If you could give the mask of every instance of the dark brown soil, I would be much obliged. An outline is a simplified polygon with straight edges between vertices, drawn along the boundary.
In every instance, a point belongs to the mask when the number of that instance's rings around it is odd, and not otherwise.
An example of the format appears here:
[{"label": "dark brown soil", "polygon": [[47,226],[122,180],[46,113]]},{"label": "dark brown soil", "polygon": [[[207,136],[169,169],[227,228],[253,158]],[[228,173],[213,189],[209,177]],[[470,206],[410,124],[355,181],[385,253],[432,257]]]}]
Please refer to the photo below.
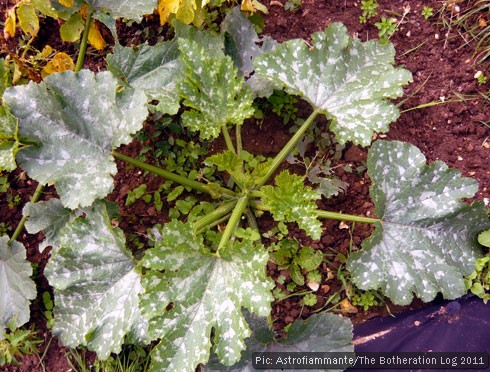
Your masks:
[{"label": "dark brown soil", "polygon": [[[374,25],[382,15],[399,18],[408,4],[410,8],[391,40],[397,51],[397,64],[402,65],[413,73],[413,83],[406,87],[404,97],[399,100],[401,115],[398,121],[392,124],[389,132],[378,137],[406,141],[418,146],[430,161],[439,159],[479,182],[480,187],[475,199],[490,200],[490,129],[486,122],[490,116],[490,103],[480,95],[488,94],[489,84],[479,85],[473,75],[479,70],[489,75],[488,64],[477,65],[472,42],[466,43],[456,30],[447,31],[441,23],[443,17],[458,16],[447,11],[436,13],[447,2],[437,1],[419,1],[379,0],[378,16],[364,24],[359,23],[360,1],[332,0],[305,0],[295,13],[284,9],[285,0],[266,2],[269,12],[265,19],[264,33],[280,41],[298,37],[308,40],[313,32],[322,30],[330,23],[339,21],[344,23],[351,34],[365,40],[377,37],[377,30]],[[291,297],[273,304],[273,318],[278,329],[323,307],[327,299],[340,290],[342,285],[335,277],[337,268],[341,265],[338,253],[347,254],[351,245],[356,249],[371,232],[371,226],[357,224],[354,229],[334,221],[325,221],[323,237],[314,243],[293,225],[289,225],[289,232],[300,241],[326,253],[333,253],[332,262],[322,265],[324,282],[317,293],[318,304],[311,308],[301,305],[301,297]],[[51,290],[42,273],[50,250],[40,254],[37,248],[43,237],[24,234],[18,239],[27,246],[28,259],[36,265],[35,276],[39,295],[31,307],[32,322],[45,342],[40,347],[40,355],[46,353],[42,362],[47,371],[68,371],[72,369],[66,359],[66,352],[51,335],[41,314],[44,309],[41,293]],[[116,187],[110,198],[120,205],[122,220],[120,225],[127,234],[143,235],[153,224],[166,222],[166,213],[159,213],[142,202],[137,202],[130,209],[124,206],[127,192],[142,183],[146,183],[150,191],[156,189],[162,180],[119,164],[119,173],[116,179]],[[320,206],[324,209],[362,215],[372,214],[373,206],[368,194],[370,181],[365,173],[346,172],[342,166],[349,165],[353,168],[364,165],[368,149],[347,145],[340,160],[334,160],[338,176],[349,184],[348,190],[338,198],[320,201]],[[284,145],[289,137],[288,129],[280,119],[272,115],[264,125],[245,125],[246,150],[272,156]],[[18,170],[8,177],[12,187],[9,193],[0,193],[0,221],[10,227],[12,233],[21,217],[22,207],[37,186]],[[61,43],[57,37],[57,23],[50,22],[51,30],[36,41],[36,46],[40,48],[48,43],[57,49],[74,53],[73,46]],[[37,355],[24,358],[21,367],[9,367],[2,370],[15,371],[42,371]],[[382,306],[352,315],[354,323],[386,314],[386,308]],[[139,39],[138,32],[142,29],[119,26],[125,44],[132,44]],[[91,50],[86,66],[95,70],[104,69],[102,54]],[[165,33],[153,19],[149,18],[144,25],[152,28],[153,42]],[[15,51],[15,41],[0,40],[1,54]],[[433,7],[435,15],[426,21],[421,15],[422,6]],[[263,216],[259,222],[264,232],[274,224],[269,217]],[[271,262],[268,267],[269,275],[274,278],[288,273],[278,271]],[[137,155],[140,149],[136,143],[124,149],[127,154]],[[9,199],[18,194],[22,201],[9,207]],[[423,108],[417,106],[441,101],[445,103]],[[408,309],[389,306],[392,312]],[[214,151],[222,146],[219,141],[213,145]],[[2,12],[10,2],[4,2],[0,6]],[[465,1],[460,4],[462,13],[467,5]],[[420,307],[420,303],[416,301],[409,308]],[[46,198],[54,192],[48,190]]]}]

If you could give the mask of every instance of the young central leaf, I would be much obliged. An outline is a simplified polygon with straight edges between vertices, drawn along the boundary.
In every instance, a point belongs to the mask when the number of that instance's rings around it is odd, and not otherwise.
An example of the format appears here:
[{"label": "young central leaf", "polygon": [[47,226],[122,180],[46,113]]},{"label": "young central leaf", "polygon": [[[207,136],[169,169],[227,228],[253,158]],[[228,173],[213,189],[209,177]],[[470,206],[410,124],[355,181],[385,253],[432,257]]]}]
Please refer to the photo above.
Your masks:
[{"label": "young central leaf", "polygon": [[139,294],[143,289],[140,282],[140,277],[135,270],[131,255],[125,248],[125,239],[122,230],[112,227],[104,204],[100,202],[86,211],[86,218],[79,218],[67,224],[60,234],[60,245],[54,249],[51,259],[46,267],[45,273],[55,292],[55,322],[52,333],[59,337],[63,344],[72,347],[83,345],[96,352],[100,359],[106,359],[112,352],[119,353],[126,334],[132,332],[144,338],[147,325],[138,308]]},{"label": "young central leaf", "polygon": [[250,335],[250,330],[242,313],[243,307],[258,315],[267,316],[270,312],[270,303],[273,299],[270,292],[274,284],[266,275],[265,268],[269,257],[263,247],[254,245],[249,241],[239,242],[221,251],[221,258],[214,255],[203,243],[202,238],[194,235],[192,227],[176,220],[164,226],[163,240],[157,242],[155,247],[147,251],[141,263],[147,270],[142,282],[146,292],[142,297],[140,305],[144,316],[150,320],[150,336],[155,339],[160,338],[160,343],[153,349],[151,371],[194,371],[197,364],[208,362],[211,345],[210,339],[213,328],[215,332],[214,340],[214,350],[223,364],[232,365],[240,359],[240,353],[245,347],[244,339]]},{"label": "young central leaf", "polygon": [[403,93],[401,86],[411,81],[411,73],[406,70],[393,67],[395,50],[391,44],[381,44],[372,40],[364,43],[357,39],[350,39],[346,27],[339,23],[333,23],[323,32],[318,32],[312,35],[312,51],[303,40],[298,39],[290,40],[277,47],[273,52],[264,54],[255,58],[255,71],[267,80],[283,86],[290,94],[302,96],[316,109],[325,114],[331,121],[331,128],[340,143],[351,141],[357,144],[370,145],[373,132],[386,132],[389,124],[397,119],[398,111],[396,107],[384,99],[400,97]]},{"label": "young central leaf", "polygon": [[180,77],[181,71],[181,64],[178,59],[179,53],[178,47],[176,41],[173,41],[152,46],[146,45],[141,45],[135,48],[121,46],[120,44],[115,44],[114,53],[107,57],[108,68],[114,75],[123,80],[133,88],[143,90],[147,96],[149,100],[158,100],[157,110],[163,113],[176,114],[179,108],[179,96],[176,87],[176,80]]},{"label": "young central leaf", "polygon": [[181,116],[184,124],[194,131],[199,131],[201,140],[214,139],[218,137],[222,128],[228,124],[242,124],[244,120],[253,114],[251,89],[243,86],[243,78],[238,78],[231,58],[220,53],[210,54],[201,46],[194,41],[185,39],[179,39],[179,47],[181,51],[181,59],[184,64],[184,78],[179,85],[180,94],[184,99],[183,104],[192,109]]},{"label": "young central leaf", "polygon": [[64,206],[74,209],[79,206],[89,206],[98,198],[104,198],[113,188],[113,181],[111,176],[117,172],[116,166],[110,153],[112,149],[131,141],[131,134],[140,129],[147,114],[145,93],[128,88],[116,94],[117,80],[108,72],[103,72],[97,75],[86,69],[77,74],[71,71],[50,75],[40,84],[33,83],[8,89],[4,95],[4,100],[11,108],[13,113],[19,120],[19,136],[38,142],[37,146],[28,147],[17,154],[18,164],[34,179],[41,183],[54,183]]},{"label": "young central leaf", "polygon": [[5,235],[0,237],[0,336],[0,340],[4,338],[3,333],[9,322],[15,318],[15,325],[19,327],[29,321],[30,315],[30,300],[36,299],[36,288],[35,284],[31,278],[32,272],[31,264],[26,259],[26,250],[22,243],[14,241],[9,244],[9,237]]},{"label": "young central leaf", "polygon": [[265,195],[262,200],[265,205],[270,208],[271,213],[276,221],[296,222],[300,228],[304,229],[313,239],[320,239],[322,231],[322,226],[316,215],[317,206],[314,201],[321,198],[320,194],[309,187],[304,185],[304,178],[297,175],[291,174],[287,171],[282,171],[275,179],[276,186],[264,186],[260,189]]},{"label": "young central leaf", "polygon": [[447,298],[452,299],[464,295],[466,291],[463,278],[474,270],[474,261],[481,256],[476,244],[476,235],[489,226],[483,203],[465,204],[460,201],[461,198],[471,198],[478,189],[477,182],[469,178],[462,178],[458,171],[449,169],[445,164],[439,161],[426,165],[424,156],[417,148],[409,144],[398,142],[377,141],[370,150],[368,161],[368,172],[373,183],[370,192],[376,206],[376,213],[382,218],[371,237],[363,243],[363,250],[349,256],[348,267],[357,286],[363,290],[380,289],[395,303],[403,305],[411,303],[413,292],[424,301],[431,301],[439,291]]}]

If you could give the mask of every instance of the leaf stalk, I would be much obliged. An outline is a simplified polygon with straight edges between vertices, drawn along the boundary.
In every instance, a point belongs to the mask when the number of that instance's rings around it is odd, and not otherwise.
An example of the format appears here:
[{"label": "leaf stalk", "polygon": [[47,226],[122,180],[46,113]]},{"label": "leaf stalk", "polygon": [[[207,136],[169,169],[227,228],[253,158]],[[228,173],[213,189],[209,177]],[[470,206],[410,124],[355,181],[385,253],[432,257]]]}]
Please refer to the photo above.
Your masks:
[{"label": "leaf stalk", "polygon": [[[27,216],[23,216],[19,223],[18,224],[12,236],[9,241],[10,244],[13,241],[17,240],[23,230],[23,229],[28,218]],[[39,183],[30,201],[35,204],[40,198],[42,194],[43,190],[43,184]]]},{"label": "leaf stalk", "polygon": [[234,232],[236,225],[240,222],[241,217],[248,205],[249,199],[248,195],[241,196],[236,205],[228,222],[217,249],[218,254],[219,250],[226,246]]},{"label": "leaf stalk", "polygon": [[273,160],[269,169],[259,182],[258,185],[259,188],[265,184],[275,172],[280,165],[287,157],[293,150],[296,145],[303,137],[305,133],[315,120],[316,116],[320,113],[319,109],[315,109],[301,126],[298,130],[291,138],[281,151],[277,154]]},{"label": "leaf stalk", "polygon": [[85,59],[88,41],[88,37],[92,20],[92,15],[93,13],[91,9],[88,13],[84,28],[84,32],[82,38],[80,46],[80,50],[77,58],[77,62],[75,68],[75,72],[78,73],[83,67]]},{"label": "leaf stalk", "polygon": [[[112,155],[117,158],[137,167],[167,179],[178,183],[185,186],[188,186],[194,189],[194,190],[206,193],[212,196],[210,189],[208,189],[207,185],[198,181],[192,180],[180,175],[176,174],[146,163],[127,156],[117,152],[113,150]],[[218,191],[222,194],[233,197],[237,195],[233,191],[223,187],[219,187]]]}]

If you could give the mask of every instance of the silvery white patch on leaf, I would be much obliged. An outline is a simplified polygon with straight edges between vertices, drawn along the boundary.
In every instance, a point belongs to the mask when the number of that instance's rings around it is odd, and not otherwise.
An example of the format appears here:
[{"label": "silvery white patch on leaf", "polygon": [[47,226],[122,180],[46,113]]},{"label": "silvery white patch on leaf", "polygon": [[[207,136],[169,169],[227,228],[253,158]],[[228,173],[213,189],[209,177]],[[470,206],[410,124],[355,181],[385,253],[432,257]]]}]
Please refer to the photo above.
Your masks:
[{"label": "silvery white patch on leaf", "polygon": [[71,71],[50,75],[40,84],[30,83],[26,85],[9,88],[4,94],[3,98],[19,121],[19,136],[39,143],[18,152],[17,157],[18,165],[26,171],[30,177],[43,184],[54,183],[64,206],[72,209],[91,205],[96,199],[105,197],[113,188],[113,176],[118,170],[111,154],[111,150],[132,141],[131,135],[140,129],[147,115],[146,97],[143,92],[127,88],[117,93],[117,81],[109,71],[96,74],[88,70],[83,70],[76,74]]},{"label": "silvery white patch on leaf", "polygon": [[331,121],[330,128],[336,135],[337,140],[342,144],[348,141],[365,146],[370,144],[374,132],[387,132],[389,124],[398,118],[398,109],[386,99],[400,97],[403,93],[402,86],[411,81],[411,73],[405,69],[393,67],[395,50],[392,44],[381,44],[374,40],[363,42],[357,39],[350,38],[344,25],[337,23],[331,23],[324,32],[318,32],[312,35],[312,50],[303,40],[297,39],[290,40],[278,46],[271,52],[260,55],[255,60],[255,70],[261,77],[284,87],[289,94],[301,96],[311,104],[313,108],[325,114]]},{"label": "silvery white patch on leaf", "polygon": [[237,362],[245,345],[245,340],[250,334],[250,330],[242,313],[242,307],[260,316],[267,316],[270,312],[270,304],[273,298],[270,292],[274,284],[271,279],[266,276],[265,269],[268,259],[267,251],[260,245],[255,245],[249,241],[237,242],[220,250],[219,256],[210,251],[203,243],[202,237],[195,235],[192,226],[175,220],[165,225],[162,234],[163,240],[155,242],[155,247],[147,250],[141,262],[142,266],[146,268],[142,283],[145,289],[140,304],[143,314],[149,321],[150,337],[161,340],[152,351],[151,371],[169,370],[194,371],[197,365],[208,361],[212,344],[210,339],[212,328],[216,332],[213,338],[214,350],[223,364],[231,365]]},{"label": "silvery white patch on leaf", "polygon": [[401,142],[376,141],[368,153],[368,173],[373,183],[370,192],[376,207],[375,212],[381,219],[371,237],[363,242],[362,251],[351,254],[347,263],[347,269],[351,272],[354,283],[363,290],[379,289],[396,304],[405,305],[411,302],[414,294],[425,302],[431,301],[440,291],[446,299],[454,299],[465,294],[464,276],[470,274],[474,269],[474,261],[483,255],[476,243],[477,233],[490,226],[483,203],[477,202],[470,205],[463,203],[460,199],[473,197],[478,188],[477,182],[470,178],[463,178],[458,170],[450,169],[440,160],[427,165],[425,157],[415,146]]},{"label": "silvery white patch on leaf", "polygon": [[112,353],[120,352],[125,335],[131,333],[140,337],[140,341],[147,342],[147,321],[142,318],[138,305],[139,295],[143,290],[140,280],[140,275],[136,272],[131,254],[125,247],[125,238],[121,229],[112,227],[104,203],[99,201],[92,207],[84,210],[86,216],[77,218],[65,226],[60,233],[59,246],[46,266],[45,275],[54,289],[54,302],[55,300],[53,335],[57,336],[63,344],[70,347],[85,346],[90,350],[95,351],[100,359],[105,359]]},{"label": "silvery white patch on leaf", "polygon": [[149,100],[159,100],[155,108],[160,112],[175,115],[179,108],[179,96],[176,86],[176,82],[181,76],[181,64],[178,58],[179,54],[178,46],[176,40],[151,46],[145,44],[134,47],[124,47],[117,43],[114,48],[114,53],[107,57],[108,69],[117,77],[122,80],[134,89],[142,90],[147,96]]},{"label": "silvery white patch on leaf", "polygon": [[30,300],[36,299],[36,286],[33,280],[31,279],[32,271],[31,263],[26,258],[26,250],[23,244],[13,240],[9,245],[9,237],[5,235],[0,237],[0,275],[2,279],[0,282],[0,340],[4,339],[3,334],[5,329],[11,320],[15,318],[15,325],[19,327],[28,322],[30,318]]}]

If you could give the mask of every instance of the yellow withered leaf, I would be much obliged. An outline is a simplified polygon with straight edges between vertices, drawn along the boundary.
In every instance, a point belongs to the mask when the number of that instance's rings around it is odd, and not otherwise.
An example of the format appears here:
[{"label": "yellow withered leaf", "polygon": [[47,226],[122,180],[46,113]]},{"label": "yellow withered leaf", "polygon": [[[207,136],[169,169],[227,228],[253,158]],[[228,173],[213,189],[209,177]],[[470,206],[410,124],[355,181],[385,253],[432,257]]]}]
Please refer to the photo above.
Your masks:
[{"label": "yellow withered leaf", "polygon": [[74,6],[74,0],[59,0],[59,3],[64,6],[70,8]]},{"label": "yellow withered leaf", "polygon": [[189,24],[193,22],[195,14],[196,7],[196,3],[195,0],[181,0],[180,3],[179,8],[176,13],[176,18],[180,21],[186,24]]},{"label": "yellow withered leaf", "polygon": [[12,8],[7,10],[7,17],[5,21],[4,32],[4,38],[7,39],[10,37],[14,37],[16,32],[16,17],[15,8]]},{"label": "yellow withered leaf", "polygon": [[63,52],[59,52],[54,56],[52,60],[48,62],[46,66],[43,67],[42,74],[43,78],[48,75],[55,73],[70,70],[75,70],[75,65],[71,57],[67,54]]},{"label": "yellow withered leaf", "polygon": [[103,50],[106,46],[107,44],[95,23],[91,23],[88,36],[88,40],[91,45],[98,50]]},{"label": "yellow withered leaf", "polygon": [[163,25],[167,22],[168,18],[171,13],[176,13],[178,9],[180,4],[180,0],[159,0],[157,9],[160,19],[160,24]]},{"label": "yellow withered leaf", "polygon": [[17,16],[19,20],[19,24],[21,28],[26,34],[30,34],[32,37],[36,36],[39,30],[39,20],[35,8],[31,4],[25,3],[20,3],[17,9]]}]

